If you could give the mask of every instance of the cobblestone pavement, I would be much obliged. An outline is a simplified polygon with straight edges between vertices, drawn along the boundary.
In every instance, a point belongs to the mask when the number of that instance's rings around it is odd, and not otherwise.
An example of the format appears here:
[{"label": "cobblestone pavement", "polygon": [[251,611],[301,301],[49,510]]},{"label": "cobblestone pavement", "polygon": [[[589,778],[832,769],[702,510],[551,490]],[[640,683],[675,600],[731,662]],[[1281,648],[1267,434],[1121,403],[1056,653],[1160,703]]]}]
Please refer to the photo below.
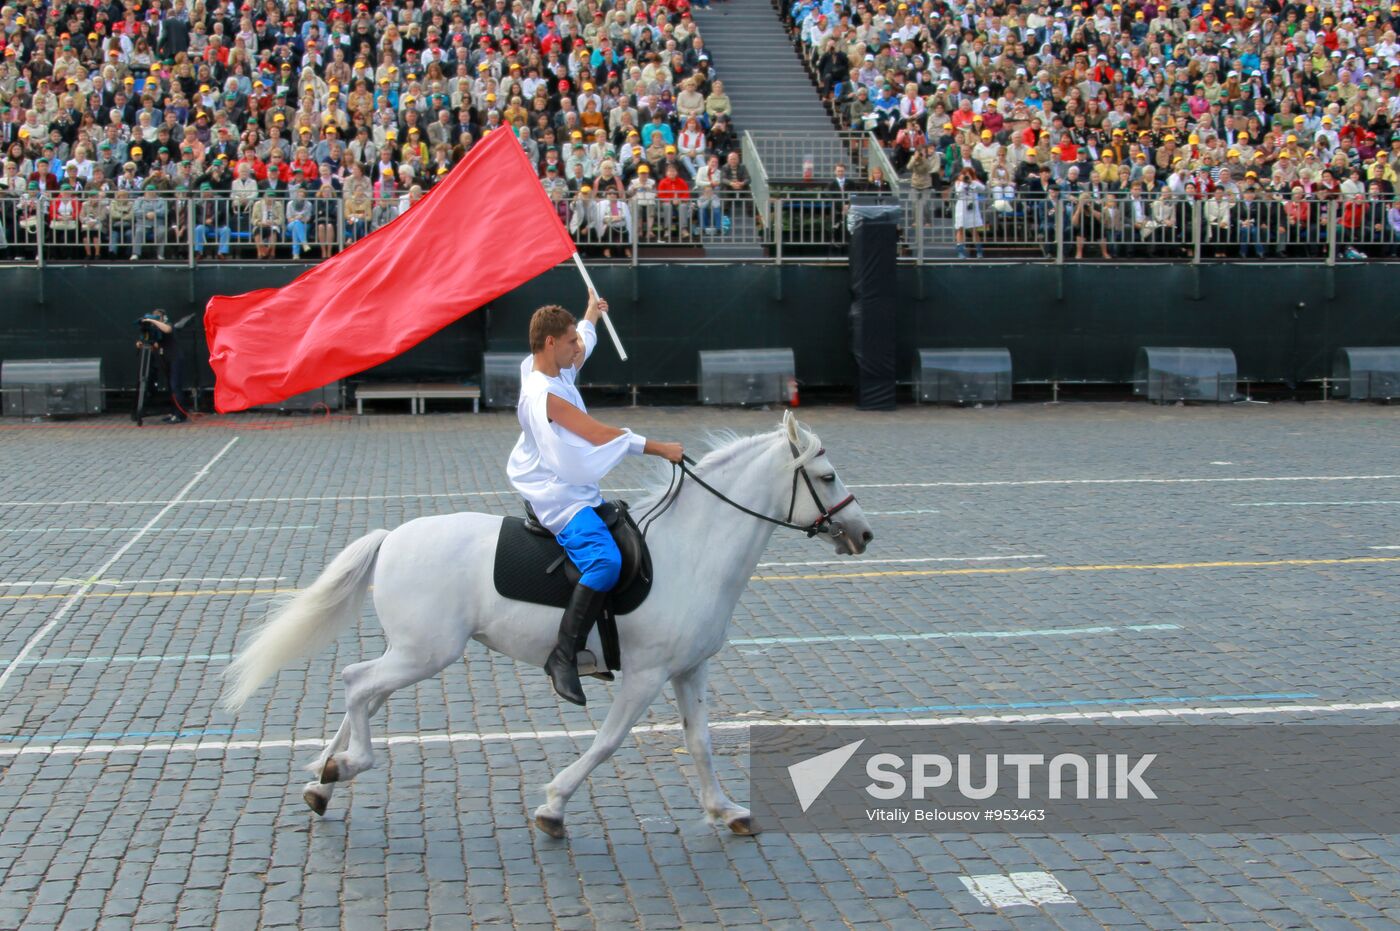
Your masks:
[{"label": "cobblestone pavement", "polygon": [[[703,822],[678,733],[662,728],[631,738],[572,801],[568,841],[550,841],[528,825],[543,784],[581,751],[606,708],[607,686],[589,679],[590,709],[561,705],[541,673],[475,648],[437,678],[396,694],[374,722],[379,765],[337,794],[324,821],[303,808],[300,769],[340,719],[339,668],[384,648],[372,615],[312,662],[286,671],[234,718],[216,709],[218,674],[273,592],[307,584],[344,544],[369,529],[456,509],[513,510],[502,468],[517,430],[510,413],[308,419],[267,417],[136,430],[118,421],[0,426],[0,927],[459,928],[470,922],[569,927],[792,926],[1366,928],[1400,926],[1400,844],[1396,835],[1040,835],[730,836]],[[1400,560],[1400,414],[1389,408],[1340,404],[1184,408],[1079,403],[980,410],[910,409],[883,416],[823,407],[803,411],[871,517],[879,538],[861,561],[834,561],[829,548],[779,531],[740,606],[711,674],[712,720],[992,715],[1041,710],[1273,709],[1250,720],[1394,720],[1400,640],[1394,634]],[[777,413],[685,409],[605,410],[647,435],[698,444],[714,428],[753,432],[776,425]],[[1000,907],[970,894],[963,877],[1050,872],[1070,902]],[[720,775],[735,798],[746,798],[743,730],[716,731]],[[645,466],[633,460],[613,475],[615,488],[636,488]],[[674,725],[674,706],[659,702],[643,724]],[[906,639],[818,640],[872,632]]]}]

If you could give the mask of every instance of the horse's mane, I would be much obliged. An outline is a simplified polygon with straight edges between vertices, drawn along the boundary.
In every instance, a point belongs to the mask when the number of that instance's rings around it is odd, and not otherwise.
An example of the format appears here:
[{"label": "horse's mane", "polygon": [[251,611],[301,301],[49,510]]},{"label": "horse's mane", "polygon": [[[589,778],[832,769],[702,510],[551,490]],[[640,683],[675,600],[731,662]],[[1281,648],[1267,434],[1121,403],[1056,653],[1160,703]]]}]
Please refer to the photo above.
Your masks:
[{"label": "horse's mane", "polygon": [[[729,463],[755,447],[773,442],[776,437],[787,438],[785,427],[780,426],[774,430],[745,436],[727,428],[708,432],[705,438],[706,451],[692,469],[702,476]],[[790,472],[811,461],[821,451],[820,441],[814,432],[798,424],[798,454],[784,466]],[[643,502],[632,509],[639,514],[644,513],[646,507],[666,493],[672,478],[672,470],[660,471],[645,481]]]}]

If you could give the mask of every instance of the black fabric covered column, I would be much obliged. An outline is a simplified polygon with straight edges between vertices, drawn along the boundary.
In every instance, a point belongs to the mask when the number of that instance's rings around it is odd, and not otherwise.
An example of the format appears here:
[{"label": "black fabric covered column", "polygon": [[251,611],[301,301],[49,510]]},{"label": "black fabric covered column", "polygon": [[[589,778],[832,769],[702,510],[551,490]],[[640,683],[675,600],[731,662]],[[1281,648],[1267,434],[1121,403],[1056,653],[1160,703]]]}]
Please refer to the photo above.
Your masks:
[{"label": "black fabric covered column", "polygon": [[853,204],[850,211],[851,234],[850,247],[852,346],[857,368],[857,408],[863,410],[894,410],[896,406],[896,308],[897,292],[896,263],[899,234],[900,208],[888,203]]}]

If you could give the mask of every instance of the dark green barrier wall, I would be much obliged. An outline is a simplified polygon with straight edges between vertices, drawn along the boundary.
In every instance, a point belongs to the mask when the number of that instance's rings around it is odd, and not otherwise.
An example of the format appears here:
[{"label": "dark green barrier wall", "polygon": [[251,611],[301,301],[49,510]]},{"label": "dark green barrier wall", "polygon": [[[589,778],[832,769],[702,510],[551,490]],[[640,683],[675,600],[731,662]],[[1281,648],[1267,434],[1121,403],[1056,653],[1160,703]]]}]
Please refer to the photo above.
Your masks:
[{"label": "dark green barrier wall", "polygon": [[[1171,265],[1066,266],[972,264],[900,269],[900,366],[907,374],[919,347],[1005,346],[1011,350],[1017,381],[1129,381],[1138,345],[1222,346],[1235,350],[1241,376],[1255,381],[1283,381],[1328,376],[1334,349],[1346,345],[1400,345],[1400,302],[1395,297],[1395,267],[1359,264],[1329,269],[1321,266]],[[799,379],[813,385],[850,385],[853,379],[848,330],[848,271],[842,266],[599,266],[591,272],[612,305],[616,323],[632,360],[621,364],[606,345],[587,369],[590,384],[655,386],[696,382],[697,350],[789,346],[796,352]],[[283,285],[301,270],[285,266],[213,266],[194,269],[149,267],[56,267],[41,272],[32,268],[0,268],[0,359],[102,355],[107,387],[131,387],[135,382],[134,320],[152,307],[165,306],[175,318],[203,307],[210,295]],[[558,302],[581,311],[584,294],[575,271],[566,267],[552,271],[453,325],[402,357],[365,375],[377,379],[448,379],[475,375],[483,348],[524,351],[527,317],[541,303]],[[198,317],[187,332],[193,352],[204,354]]]}]

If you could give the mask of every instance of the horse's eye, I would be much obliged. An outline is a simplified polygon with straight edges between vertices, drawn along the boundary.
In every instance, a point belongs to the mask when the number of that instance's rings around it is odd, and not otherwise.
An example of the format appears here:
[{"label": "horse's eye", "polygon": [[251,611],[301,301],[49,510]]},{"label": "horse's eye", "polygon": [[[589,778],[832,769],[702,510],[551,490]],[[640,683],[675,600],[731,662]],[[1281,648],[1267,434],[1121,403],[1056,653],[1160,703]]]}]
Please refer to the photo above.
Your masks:
[{"label": "horse's eye", "polygon": [[822,482],[823,481],[830,484],[836,482],[836,475],[833,473],[821,475]]}]

